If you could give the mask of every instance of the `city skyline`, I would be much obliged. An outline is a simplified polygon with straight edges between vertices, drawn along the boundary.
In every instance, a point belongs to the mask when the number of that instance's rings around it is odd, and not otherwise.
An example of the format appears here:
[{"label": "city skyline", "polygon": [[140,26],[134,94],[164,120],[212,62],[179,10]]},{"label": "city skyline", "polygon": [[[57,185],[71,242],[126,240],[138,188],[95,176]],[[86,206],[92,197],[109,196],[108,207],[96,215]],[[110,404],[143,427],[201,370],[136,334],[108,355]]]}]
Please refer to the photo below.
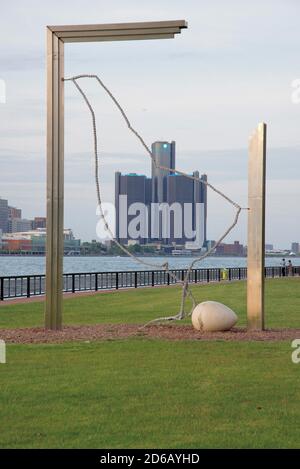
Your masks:
[{"label": "city skyline", "polygon": [[0,196],[0,234],[15,233],[29,231],[41,228],[46,229],[46,216],[35,216],[31,219],[25,218],[22,217],[22,208],[17,207],[9,204],[9,200]]},{"label": "city skyline", "polygon": [[[30,9],[30,35],[25,33],[28,25],[21,14],[22,2],[2,5],[0,36],[3,40],[0,49],[1,62],[0,77],[6,84],[6,104],[0,103],[1,128],[0,133],[0,193],[11,200],[13,205],[22,206],[29,219],[36,213],[45,214],[45,52],[45,24],[93,22],[97,16],[104,22],[127,21],[186,18],[190,25],[185,34],[173,41],[143,41],[139,43],[93,44],[88,48],[78,45],[66,50],[66,75],[86,72],[98,73],[117,95],[147,142],[158,140],[176,140],[181,169],[188,172],[197,166],[210,176],[210,181],[243,206],[247,205],[247,143],[249,134],[258,121],[265,120],[268,125],[266,239],[279,247],[287,246],[300,233],[298,200],[300,196],[299,163],[300,142],[298,128],[300,105],[292,102],[292,82],[300,76],[297,45],[300,35],[298,24],[300,5],[295,2],[253,1],[250,6],[231,1],[227,2],[172,2],[172,15],[167,1],[153,1],[151,10],[140,2],[131,2],[130,9],[125,9],[121,1],[114,2],[114,6],[101,2],[87,0],[84,12],[79,1],[59,3],[59,14],[55,10],[58,1],[40,3],[29,0],[26,7]],[[66,85],[66,179],[65,226],[72,226],[82,239],[95,238],[96,214],[96,199],[93,185],[92,146],[89,117],[75,90]],[[107,202],[113,202],[114,171],[147,173],[148,160],[127,134],[126,130],[113,111],[109,102],[92,85],[84,84],[96,107],[101,143],[101,178]],[[209,191],[208,238],[216,239],[230,220],[233,212]],[[246,217],[243,213],[240,223],[226,242],[240,241],[246,243]],[[265,20],[271,9],[272,13],[266,32]],[[9,34],[12,38],[8,45],[4,40]]]},{"label": "city skyline", "polygon": [[[265,247],[265,251],[276,251],[281,249],[283,250],[292,252],[296,254],[300,254],[300,240],[290,240],[288,245],[280,248],[280,247],[269,242],[266,242]],[[8,204],[8,200],[0,195],[0,226],[3,219],[2,205],[1,202],[5,202],[8,208],[8,212],[16,214],[16,218],[21,218],[23,212],[23,208],[18,208]],[[30,231],[42,228],[43,230],[46,226],[46,218],[42,216],[34,216],[33,219],[24,219],[31,223]],[[234,240],[232,243],[226,240],[219,246],[234,246],[234,244],[242,242],[239,240]],[[208,238],[205,238],[208,243],[208,248],[216,241]],[[91,239],[84,239],[80,241],[84,242],[92,242],[95,237]],[[73,231],[72,228],[64,228],[65,231]],[[14,233],[17,234],[24,230],[20,230],[20,229]],[[1,232],[1,225],[0,228],[0,234],[5,234],[4,231]],[[140,177],[142,175],[134,175]],[[11,233],[10,229],[7,233]],[[151,183],[151,178],[148,178],[150,181]],[[247,247],[246,243],[244,247]]]},{"label": "city skyline", "polygon": [[123,174],[119,172],[115,172],[116,240],[126,244],[130,241],[134,240],[144,244],[158,242],[167,245],[175,244],[182,245],[189,243],[196,249],[202,248],[206,242],[207,208],[207,186],[200,181],[207,181],[207,175],[199,175],[199,171],[192,171],[193,179],[175,173],[176,165],[176,141],[154,141],[151,146],[152,159],[151,164],[151,178],[135,173]]}]

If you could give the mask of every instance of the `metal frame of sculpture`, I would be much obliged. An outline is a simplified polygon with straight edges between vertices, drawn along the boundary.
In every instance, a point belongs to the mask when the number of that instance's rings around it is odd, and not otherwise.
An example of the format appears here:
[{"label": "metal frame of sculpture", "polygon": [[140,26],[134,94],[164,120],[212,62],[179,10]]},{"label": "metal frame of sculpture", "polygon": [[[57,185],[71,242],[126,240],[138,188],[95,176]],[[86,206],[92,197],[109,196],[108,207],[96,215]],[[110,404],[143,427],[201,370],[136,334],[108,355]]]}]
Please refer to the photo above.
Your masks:
[{"label": "metal frame of sculpture", "polygon": [[[187,23],[183,20],[173,21],[87,25],[69,26],[47,26],[47,223],[45,328],[54,330],[61,329],[62,325],[63,265],[64,243],[63,229],[64,209],[64,43],[157,39],[173,38],[175,34],[179,34],[183,28],[187,28]],[[262,123],[256,129],[249,142],[249,168],[248,179],[249,183],[248,206],[248,259],[247,304],[248,328],[262,330],[264,326],[264,274],[265,210],[266,146],[266,124]]]},{"label": "metal frame of sculpture", "polygon": [[45,328],[56,330],[62,327],[63,262],[64,246],[63,232],[64,206],[64,77],[64,43],[157,39],[166,39],[171,38],[180,33],[182,28],[187,28],[187,23],[183,20],[173,21],[127,23],[66,26],[47,26],[47,33],[47,225],[46,268],[46,293]]}]

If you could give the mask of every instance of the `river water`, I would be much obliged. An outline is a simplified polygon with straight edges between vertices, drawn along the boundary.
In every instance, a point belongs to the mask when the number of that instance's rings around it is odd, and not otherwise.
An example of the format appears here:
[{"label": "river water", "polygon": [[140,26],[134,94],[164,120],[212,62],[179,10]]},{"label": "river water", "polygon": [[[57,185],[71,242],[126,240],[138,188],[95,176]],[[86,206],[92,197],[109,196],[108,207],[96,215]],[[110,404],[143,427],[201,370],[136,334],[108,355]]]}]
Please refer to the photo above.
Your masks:
[{"label": "river water", "polygon": [[[154,270],[154,268],[148,268],[135,262],[133,259],[126,257],[114,257],[105,256],[101,257],[64,257],[64,272],[68,273],[77,272],[93,272],[116,271],[139,270]],[[45,271],[45,257],[23,256],[0,256],[0,276],[19,275],[26,275],[43,274]],[[209,257],[196,265],[196,267],[203,268],[243,267],[245,267],[247,262],[246,258],[229,257]],[[158,265],[157,269],[161,269],[160,265],[168,261],[171,268],[187,268],[193,259],[192,257],[175,257],[148,257],[143,260]],[[280,265],[280,257],[274,258],[268,257],[266,260],[266,266],[276,266]],[[296,258],[292,258],[293,265],[300,265],[300,257]]]}]

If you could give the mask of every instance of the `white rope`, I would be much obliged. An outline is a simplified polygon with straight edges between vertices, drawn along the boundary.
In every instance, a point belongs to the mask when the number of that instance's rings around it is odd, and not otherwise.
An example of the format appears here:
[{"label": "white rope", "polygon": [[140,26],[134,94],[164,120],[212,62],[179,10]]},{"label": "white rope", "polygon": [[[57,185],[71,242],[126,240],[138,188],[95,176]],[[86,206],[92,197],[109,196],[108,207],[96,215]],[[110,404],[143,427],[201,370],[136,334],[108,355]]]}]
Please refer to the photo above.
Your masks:
[{"label": "white rope", "polygon": [[[100,218],[104,221],[104,226],[111,238],[122,251],[139,263],[148,267],[165,270],[175,281],[182,284],[182,293],[179,313],[172,316],[167,316],[156,319],[148,323],[176,320],[180,320],[191,314],[196,304],[195,299],[189,287],[189,280],[190,274],[194,266],[212,253],[216,248],[234,228],[237,225],[241,210],[248,210],[247,208],[243,208],[227,196],[222,192],[206,181],[178,170],[159,165],[156,161],[151,150],[139,133],[133,128],[124,110],[116,98],[97,75],[84,74],[62,79],[65,81],[72,81],[84,100],[90,112],[92,120],[95,166],[95,182],[98,204],[100,211]],[[160,265],[148,262],[137,257],[116,239],[106,219],[103,209],[99,178],[99,164],[98,141],[95,112],[85,93],[76,81],[83,78],[91,78],[96,79],[99,84],[110,97],[120,112],[130,130],[140,142],[150,157],[155,167],[159,169],[178,174],[201,183],[205,185],[223,198],[235,208],[236,212],[233,221],[223,234],[209,250],[204,254],[192,261],[183,280],[178,279],[176,275],[169,270],[168,261]],[[185,303],[188,295],[192,302],[192,308],[189,313],[185,313]]]}]

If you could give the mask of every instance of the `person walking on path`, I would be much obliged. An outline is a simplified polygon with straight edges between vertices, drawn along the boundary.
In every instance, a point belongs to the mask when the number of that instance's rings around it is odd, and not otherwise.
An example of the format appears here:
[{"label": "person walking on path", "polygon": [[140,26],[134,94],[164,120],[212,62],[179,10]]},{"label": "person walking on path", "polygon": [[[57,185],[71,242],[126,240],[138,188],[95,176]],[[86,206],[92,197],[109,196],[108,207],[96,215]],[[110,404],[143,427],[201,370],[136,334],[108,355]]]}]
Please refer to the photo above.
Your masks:
[{"label": "person walking on path", "polygon": [[287,276],[286,275],[286,263],[285,258],[283,258],[280,264],[281,266],[281,272],[283,277]]}]

